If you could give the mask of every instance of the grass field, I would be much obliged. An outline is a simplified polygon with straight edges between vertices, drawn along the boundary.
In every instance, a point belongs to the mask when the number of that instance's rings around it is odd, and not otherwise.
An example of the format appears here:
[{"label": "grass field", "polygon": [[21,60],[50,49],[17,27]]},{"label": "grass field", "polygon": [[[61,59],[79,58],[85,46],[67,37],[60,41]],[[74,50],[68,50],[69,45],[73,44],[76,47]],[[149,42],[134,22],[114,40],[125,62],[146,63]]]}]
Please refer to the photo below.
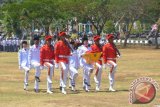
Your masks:
[{"label": "grass field", "polygon": [[129,93],[129,89],[131,82],[139,77],[144,76],[152,77],[155,80],[160,84],[160,50],[148,49],[121,49],[122,57],[118,61],[118,67],[115,78],[116,80],[115,88],[119,91],[115,92],[109,92],[108,89],[109,85],[108,80],[108,69],[103,71],[101,90],[100,92],[94,92],[95,86],[93,79],[93,74],[91,81],[91,92],[87,93],[83,91],[82,86],[82,72],[83,71],[79,70],[79,76],[77,79],[77,92],[72,92],[67,88],[68,95],[61,94],[58,88],[59,86],[59,70],[55,70],[55,74],[53,80],[53,87],[54,93],[50,95],[51,94],[46,94],[46,74],[47,76],[46,70],[43,70],[41,75],[40,90],[38,94],[33,91],[34,81],[34,70],[30,70],[29,81],[29,90],[24,92],[23,87],[23,79],[24,73],[18,69],[17,53],[0,53],[0,107],[154,107],[154,105],[160,105],[160,91],[158,91],[155,98],[151,103],[147,104],[132,104],[132,105],[128,103]]}]

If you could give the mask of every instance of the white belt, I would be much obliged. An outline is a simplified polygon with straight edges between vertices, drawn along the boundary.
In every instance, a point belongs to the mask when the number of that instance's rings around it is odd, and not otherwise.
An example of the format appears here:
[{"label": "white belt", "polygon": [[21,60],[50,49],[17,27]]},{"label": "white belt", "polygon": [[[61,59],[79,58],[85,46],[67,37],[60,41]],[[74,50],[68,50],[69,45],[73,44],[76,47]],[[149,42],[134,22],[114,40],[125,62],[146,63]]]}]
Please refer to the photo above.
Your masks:
[{"label": "white belt", "polygon": [[101,60],[102,60],[102,58],[98,59]]},{"label": "white belt", "polygon": [[116,60],[116,58],[106,58],[109,60]]},{"label": "white belt", "polygon": [[68,58],[70,56],[60,55],[58,56],[61,58]]},{"label": "white belt", "polygon": [[53,61],[55,60],[43,59],[43,61],[49,61],[47,62],[51,61]]}]

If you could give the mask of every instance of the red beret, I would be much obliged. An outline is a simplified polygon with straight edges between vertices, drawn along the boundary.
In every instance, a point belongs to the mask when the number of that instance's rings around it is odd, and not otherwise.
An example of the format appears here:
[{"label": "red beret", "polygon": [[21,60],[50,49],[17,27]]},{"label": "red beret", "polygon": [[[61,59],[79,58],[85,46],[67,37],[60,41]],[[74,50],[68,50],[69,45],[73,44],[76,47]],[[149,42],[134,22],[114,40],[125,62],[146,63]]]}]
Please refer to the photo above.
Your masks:
[{"label": "red beret", "polygon": [[48,35],[46,36],[45,37],[46,42],[47,40],[52,39],[52,36]]},{"label": "red beret", "polygon": [[113,34],[108,34],[106,37],[107,39],[114,38]]},{"label": "red beret", "polygon": [[60,38],[62,36],[66,36],[66,33],[64,32],[60,32],[59,34]]},{"label": "red beret", "polygon": [[97,35],[93,37],[94,41],[100,40],[100,36],[98,35]]}]

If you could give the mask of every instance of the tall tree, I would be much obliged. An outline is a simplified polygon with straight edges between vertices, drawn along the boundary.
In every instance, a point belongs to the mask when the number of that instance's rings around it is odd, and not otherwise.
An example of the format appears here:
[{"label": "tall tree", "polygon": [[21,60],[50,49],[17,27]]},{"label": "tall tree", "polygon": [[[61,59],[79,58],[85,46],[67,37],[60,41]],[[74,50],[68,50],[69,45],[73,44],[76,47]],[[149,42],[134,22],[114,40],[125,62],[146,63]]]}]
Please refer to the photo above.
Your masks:
[{"label": "tall tree", "polygon": [[125,41],[123,46],[126,47],[127,45],[127,41],[130,35],[131,31],[133,27],[133,23],[136,21],[141,19],[145,14],[144,15],[146,7],[150,4],[151,1],[149,0],[139,0],[141,1],[137,0],[115,0],[117,1],[112,1],[112,11],[113,15],[119,24],[122,23],[126,24],[124,25],[122,29],[125,35]]}]

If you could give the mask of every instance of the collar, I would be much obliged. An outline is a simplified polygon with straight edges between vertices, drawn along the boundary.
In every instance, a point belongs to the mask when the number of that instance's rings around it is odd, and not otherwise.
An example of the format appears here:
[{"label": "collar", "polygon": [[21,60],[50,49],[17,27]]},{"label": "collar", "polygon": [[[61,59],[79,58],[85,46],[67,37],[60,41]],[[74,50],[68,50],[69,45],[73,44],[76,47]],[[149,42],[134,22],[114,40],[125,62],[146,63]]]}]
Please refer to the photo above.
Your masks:
[{"label": "collar", "polygon": [[37,48],[39,48],[39,45],[35,45],[34,43],[34,47]]},{"label": "collar", "polygon": [[22,48],[23,51],[27,51],[29,49],[25,48]]}]

